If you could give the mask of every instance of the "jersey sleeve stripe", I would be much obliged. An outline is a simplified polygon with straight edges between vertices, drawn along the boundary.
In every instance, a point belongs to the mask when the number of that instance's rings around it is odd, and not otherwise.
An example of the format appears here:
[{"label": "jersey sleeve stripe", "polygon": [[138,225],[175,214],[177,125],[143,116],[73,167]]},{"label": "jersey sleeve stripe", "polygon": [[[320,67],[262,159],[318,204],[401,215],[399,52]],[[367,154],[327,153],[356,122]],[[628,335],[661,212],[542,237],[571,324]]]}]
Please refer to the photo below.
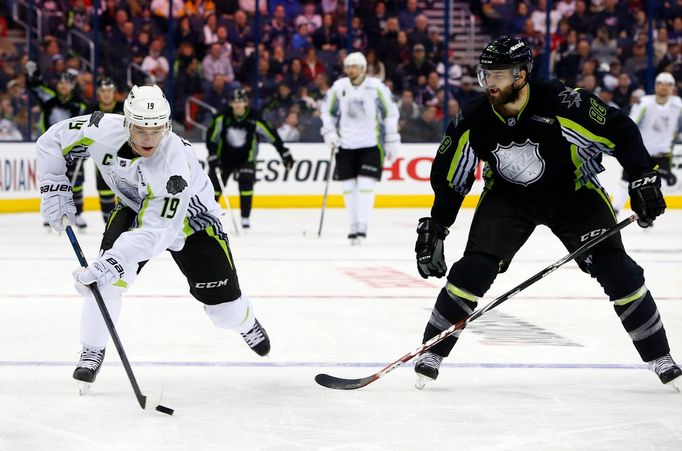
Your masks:
[{"label": "jersey sleeve stripe", "polygon": [[[579,136],[588,141],[589,142],[596,144],[605,149],[604,152],[610,152],[615,146],[615,144],[607,138],[597,135],[575,122],[567,118],[556,116],[560,123],[564,136],[566,136],[567,132],[573,132],[572,136]],[[588,147],[583,145],[580,147]]]}]

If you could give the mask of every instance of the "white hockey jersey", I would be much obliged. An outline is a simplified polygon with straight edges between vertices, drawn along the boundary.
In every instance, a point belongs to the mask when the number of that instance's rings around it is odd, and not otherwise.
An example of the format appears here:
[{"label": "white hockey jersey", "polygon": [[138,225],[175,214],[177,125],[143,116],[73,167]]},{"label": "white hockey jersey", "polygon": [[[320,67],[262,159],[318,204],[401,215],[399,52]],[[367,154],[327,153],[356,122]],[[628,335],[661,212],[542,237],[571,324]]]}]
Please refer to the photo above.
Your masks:
[{"label": "white hockey jersey", "polygon": [[74,158],[91,157],[108,185],[124,205],[138,212],[136,222],[131,230],[123,233],[115,242],[113,248],[123,254],[127,264],[148,260],[167,249],[177,251],[182,249],[186,237],[211,225],[218,225],[222,210],[214,199],[213,188],[208,177],[203,170],[190,143],[171,132],[159,144],[155,153],[149,158],[136,157],[130,159],[117,155],[126,142],[124,130],[124,116],[116,114],[98,114],[79,116],[59,122],[48,129],[37,141],[37,161],[38,175],[41,180],[47,174],[66,175],[66,163]]},{"label": "white hockey jersey", "polygon": [[639,126],[643,141],[650,155],[656,155],[670,153],[672,149],[672,143],[676,134],[680,132],[679,125],[682,109],[682,99],[677,96],[670,96],[667,102],[662,105],[657,103],[654,95],[646,95],[641,98],[639,103],[634,105],[631,110],[630,116]]},{"label": "white hockey jersey", "polygon": [[399,113],[397,107],[392,99],[390,90],[378,79],[371,77],[365,77],[364,81],[357,86],[353,85],[348,77],[344,77],[335,82],[326,94],[322,107],[321,115],[323,126],[321,133],[325,134],[331,131],[336,131],[340,136],[342,149],[354,149],[372,147],[388,142],[399,142],[398,125]]}]

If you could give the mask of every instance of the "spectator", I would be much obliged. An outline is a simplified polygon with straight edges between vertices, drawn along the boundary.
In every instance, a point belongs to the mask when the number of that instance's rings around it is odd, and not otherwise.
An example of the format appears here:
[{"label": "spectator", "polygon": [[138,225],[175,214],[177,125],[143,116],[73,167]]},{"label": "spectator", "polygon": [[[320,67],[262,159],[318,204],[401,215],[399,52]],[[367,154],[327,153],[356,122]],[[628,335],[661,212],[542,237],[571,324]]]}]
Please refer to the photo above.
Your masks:
[{"label": "spectator", "polygon": [[295,102],[291,89],[286,83],[278,83],[276,92],[268,98],[266,100],[265,109],[269,117],[269,122],[276,124],[281,124],[285,119],[287,114],[291,107]]},{"label": "spectator", "polygon": [[321,62],[317,58],[317,53],[315,48],[311,47],[306,50],[305,54],[305,58],[303,62],[303,73],[308,81],[312,82],[318,74],[325,72],[325,69]]},{"label": "spectator", "polygon": [[425,106],[438,106],[439,102],[437,96],[439,81],[438,73],[435,71],[428,73],[427,81],[424,87],[420,91],[419,95],[418,104]]},{"label": "spectator", "polygon": [[451,121],[457,120],[456,119],[459,114],[460,110],[459,104],[456,99],[452,98],[451,97],[448,101],[448,116]]},{"label": "spectator", "polygon": [[333,16],[330,14],[325,14],[323,20],[323,25],[313,33],[312,38],[313,45],[319,50],[334,52],[338,48],[343,46],[342,40],[334,27]]},{"label": "spectator", "polygon": [[206,80],[213,80],[216,74],[220,74],[224,76],[226,84],[229,84],[233,82],[235,77],[233,67],[229,58],[222,50],[222,45],[216,42],[210,46],[209,51],[202,61],[203,70],[203,74]]},{"label": "spectator", "polygon": [[436,106],[428,106],[423,109],[421,114],[417,119],[409,120],[401,134],[403,142],[437,142],[441,139],[442,133],[442,126],[440,121],[436,120]]},{"label": "spectator", "polygon": [[407,0],[405,9],[401,10],[398,17],[401,30],[412,30],[415,26],[415,20],[418,15],[422,13],[421,9],[418,6],[417,0]]},{"label": "spectator", "polygon": [[519,1],[516,5],[516,8],[513,14],[509,20],[506,24],[506,28],[505,33],[511,36],[517,36],[524,32],[525,24],[530,17],[530,11],[529,7],[527,3],[523,1]]},{"label": "spectator", "polygon": [[372,77],[377,78],[383,82],[385,80],[386,74],[385,68],[383,63],[377,59],[377,55],[375,49],[369,49],[365,54],[366,59],[367,63],[366,75]]},{"label": "spectator", "polygon": [[630,103],[630,98],[632,94],[636,87],[634,86],[630,77],[627,73],[620,73],[618,80],[618,85],[614,91],[613,96],[613,100],[619,107],[623,108]]},{"label": "spectator", "polygon": [[307,84],[307,79],[303,72],[303,64],[300,58],[295,58],[291,60],[289,65],[289,69],[284,79],[284,83],[288,85],[292,90],[292,91],[296,92],[303,86]]},{"label": "spectator", "polygon": [[174,107],[172,110],[175,116],[176,120],[182,121],[184,114],[184,104],[187,97],[203,92],[204,87],[201,64],[196,57],[194,48],[190,42],[185,41],[180,44],[177,58],[174,63],[174,75],[175,79],[174,86]]},{"label": "spectator", "polygon": [[[598,29],[603,26],[608,27],[612,36],[618,35],[622,30],[627,30],[628,26],[627,6],[624,1],[620,6],[618,0],[604,0],[604,8],[595,15],[594,24],[594,28]],[[644,22],[646,22],[646,15],[644,15]]]},{"label": "spectator", "polygon": [[194,49],[198,49],[200,42],[196,32],[192,29],[192,25],[189,16],[185,16],[178,21],[176,29],[174,35],[174,41],[176,45],[186,42],[190,43]]},{"label": "spectator", "polygon": [[248,44],[253,42],[253,33],[252,28],[248,21],[248,18],[245,12],[241,10],[236,10],[233,21],[228,29],[229,33],[229,40],[232,44],[232,45],[238,49],[240,53],[244,51]]},{"label": "spectator", "polygon": [[148,55],[144,59],[142,63],[142,70],[150,75],[160,84],[164,82],[169,71],[169,64],[167,58],[161,54],[164,48],[164,42],[158,38],[153,40],[150,46]]},{"label": "spectator", "polygon": [[604,103],[610,107],[619,108],[619,105],[613,102],[613,91],[605,86],[599,86],[594,90],[594,94],[598,96]]},{"label": "spectator", "polygon": [[209,14],[206,18],[205,23],[203,27],[203,44],[207,47],[214,43],[218,41],[217,33],[218,25],[217,18],[215,14]]},{"label": "spectator", "polygon": [[252,16],[255,14],[256,8],[256,2],[258,1],[259,9],[259,13],[262,15],[266,15],[268,11],[267,8],[267,1],[252,0],[239,0],[239,8],[247,13]]},{"label": "spectator", "polygon": [[423,86],[429,73],[435,69],[428,61],[425,56],[425,50],[423,44],[417,44],[413,47],[412,54],[412,58],[407,64],[403,66],[403,71],[405,78],[405,83],[411,88],[416,90],[418,86]]},{"label": "spectator", "polygon": [[599,64],[604,63],[610,64],[612,62],[618,60],[618,50],[617,41],[610,34],[609,28],[606,26],[602,26],[597,31],[596,36],[591,45],[591,50],[592,56],[596,59]]},{"label": "spectator", "polygon": [[272,54],[269,61],[271,70],[278,78],[283,78],[286,72],[287,68],[287,63],[285,51],[282,46],[275,46],[273,49]]},{"label": "spectator", "polygon": [[576,8],[576,0],[561,0],[556,3],[556,10],[560,13],[562,18],[567,18],[571,16],[574,12]]},{"label": "spectator", "polygon": [[357,51],[362,52],[366,49],[367,45],[367,36],[364,30],[361,18],[357,16],[354,16],[351,23],[352,27],[351,32],[351,46],[353,50]]},{"label": "spectator", "polygon": [[57,38],[53,36],[46,36],[43,41],[43,50],[40,54],[38,62],[41,71],[44,73],[52,66],[55,55],[61,55],[61,52]]},{"label": "spectator", "polygon": [[307,2],[303,7],[303,13],[296,17],[294,21],[294,25],[297,29],[302,24],[307,24],[309,32],[312,33],[316,30],[322,26],[322,19],[320,15],[316,13],[315,8],[315,4],[311,2]]},{"label": "spectator", "polygon": [[287,114],[285,122],[277,130],[280,136],[284,142],[295,142],[300,141],[301,134],[298,128],[299,120],[298,113],[295,112],[291,112]]},{"label": "spectator", "polygon": [[265,25],[263,33],[263,42],[267,44],[272,48],[279,46],[286,49],[291,39],[293,33],[292,28],[286,19],[286,11],[284,5],[278,5],[274,8],[273,17],[270,22]]},{"label": "spectator", "polygon": [[409,121],[417,119],[421,113],[421,108],[414,100],[414,96],[412,90],[406,89],[402,91],[401,98],[397,101],[397,106],[399,113],[399,124],[401,131],[407,123]]},{"label": "spectator", "polygon": [[210,105],[218,111],[223,111],[228,105],[231,91],[228,87],[225,81],[225,77],[219,73],[214,75],[210,86],[205,92],[203,97],[204,101]]},{"label": "spectator", "polygon": [[668,32],[666,27],[662,27],[658,29],[653,45],[655,60],[656,63],[660,62],[665,55],[668,54]]},{"label": "spectator", "polygon": [[321,73],[315,78],[314,83],[314,96],[320,101],[322,101],[330,87],[329,79],[326,73]]},{"label": "spectator", "polygon": [[609,64],[609,68],[608,72],[603,75],[602,80],[602,84],[614,91],[619,84],[619,77],[622,71],[622,67],[619,60],[615,60]]},{"label": "spectator", "polygon": [[428,38],[425,44],[426,55],[429,60],[432,64],[436,65],[442,61],[445,55],[444,50],[444,45],[442,35],[438,28],[432,26],[428,28]]},{"label": "spectator", "polygon": [[647,61],[646,48],[644,44],[640,43],[636,43],[633,47],[633,55],[625,60],[625,61],[623,70],[633,79],[638,83],[643,83],[646,78]]},{"label": "spectator", "polygon": [[[531,18],[533,25],[533,29],[537,32],[546,33],[547,0],[538,0],[538,6],[536,10],[531,13]],[[563,17],[560,12],[553,8],[550,12],[550,33],[555,33],[557,29],[559,20]]]},{"label": "spectator", "polygon": [[429,41],[428,32],[428,19],[426,15],[420,13],[415,19],[415,25],[411,32],[407,34],[411,46],[415,46],[417,44],[421,44],[426,47]]},{"label": "spectator", "polygon": [[465,108],[474,100],[483,95],[482,93],[475,91],[474,86],[474,79],[468,75],[464,75],[461,79],[461,85],[459,90],[455,93],[455,98],[458,102],[461,109]]},{"label": "spectator", "polygon": [[593,75],[587,75],[583,77],[582,77],[580,81],[578,83],[578,87],[585,90],[589,92],[593,92],[596,89],[597,85],[597,80],[595,76]]},{"label": "spectator", "polygon": [[[454,49],[449,49],[449,58],[448,81],[450,88],[458,88],[461,83],[461,78],[463,73],[462,68],[459,64],[455,62],[455,53]],[[440,78],[439,86],[444,84],[445,76],[445,66],[442,61],[437,63],[436,70]]]},{"label": "spectator", "polygon": [[309,31],[309,25],[306,23],[301,23],[297,28],[297,32],[293,35],[292,40],[292,50],[301,50],[306,49],[312,45],[312,38]]},{"label": "spectator", "polygon": [[579,35],[591,34],[593,27],[593,19],[587,8],[586,0],[576,0],[575,7],[575,11],[568,19],[570,27]]}]

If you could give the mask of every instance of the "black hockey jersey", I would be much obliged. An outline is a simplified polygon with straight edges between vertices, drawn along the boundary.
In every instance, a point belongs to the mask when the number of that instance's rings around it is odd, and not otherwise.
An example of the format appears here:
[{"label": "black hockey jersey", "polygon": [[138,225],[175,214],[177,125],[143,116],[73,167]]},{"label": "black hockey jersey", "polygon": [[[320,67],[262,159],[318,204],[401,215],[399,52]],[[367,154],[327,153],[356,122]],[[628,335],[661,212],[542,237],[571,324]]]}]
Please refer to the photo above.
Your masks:
[{"label": "black hockey jersey", "polygon": [[41,112],[39,123],[41,134],[45,132],[49,127],[63,120],[84,114],[87,110],[87,106],[76,93],[68,98],[60,98],[54,90],[41,82],[29,83],[29,88],[40,104]]},{"label": "black hockey jersey", "polygon": [[249,108],[242,117],[237,117],[233,114],[232,109],[228,107],[226,111],[220,113],[214,117],[209,125],[206,137],[206,143],[210,155],[215,155],[220,160],[236,160],[253,161],[257,158],[256,151],[257,135],[261,135],[274,146],[280,155],[286,151],[284,144],[276,130],[272,127],[257,114]]},{"label": "black hockey jersey", "polygon": [[615,156],[628,173],[636,175],[652,169],[652,164],[636,124],[618,109],[607,106],[597,97],[587,91],[571,88],[558,81],[539,82],[531,81],[528,101],[516,117],[504,117],[497,112],[485,97],[472,102],[448,128],[438,148],[431,171],[431,183],[435,196],[431,216],[446,227],[454,222],[464,197],[470,191],[474,178],[474,172],[480,160],[485,162],[483,175],[486,190],[503,190],[512,195],[542,199],[559,196],[586,186],[590,188],[601,188],[596,175],[604,170],[600,162],[603,153]]}]

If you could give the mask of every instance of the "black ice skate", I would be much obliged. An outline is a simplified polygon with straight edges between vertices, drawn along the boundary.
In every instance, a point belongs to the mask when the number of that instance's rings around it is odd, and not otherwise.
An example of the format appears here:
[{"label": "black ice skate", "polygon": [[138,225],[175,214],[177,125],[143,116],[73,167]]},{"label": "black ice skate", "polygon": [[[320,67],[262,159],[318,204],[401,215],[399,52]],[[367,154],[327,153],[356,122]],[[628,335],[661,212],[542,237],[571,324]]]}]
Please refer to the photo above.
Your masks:
[{"label": "black ice skate", "polygon": [[242,217],[241,220],[242,229],[250,229],[250,218],[246,217]]},{"label": "black ice skate", "polygon": [[100,350],[83,347],[81,353],[79,362],[73,374],[73,378],[78,381],[78,386],[79,394],[83,395],[89,392],[90,384],[94,382],[103,362],[105,351],[104,349]]},{"label": "black ice skate", "polygon": [[76,215],[75,218],[75,224],[74,224],[78,229],[82,231],[86,229],[87,228],[87,224],[84,218],[80,215]]},{"label": "black ice skate", "polygon": [[656,373],[663,384],[670,385],[679,392],[682,390],[682,371],[669,354],[666,355],[652,361],[647,362],[648,368]]},{"label": "black ice skate", "polygon": [[270,341],[266,332],[257,319],[252,329],[245,333],[241,333],[242,337],[252,350],[260,356],[266,356],[270,351]]},{"label": "black ice skate", "polygon": [[418,357],[415,363],[414,369],[417,374],[417,379],[415,383],[415,387],[420,390],[424,388],[428,382],[432,381],[437,379],[439,372],[439,368],[442,362],[443,357],[432,352],[425,352]]}]

